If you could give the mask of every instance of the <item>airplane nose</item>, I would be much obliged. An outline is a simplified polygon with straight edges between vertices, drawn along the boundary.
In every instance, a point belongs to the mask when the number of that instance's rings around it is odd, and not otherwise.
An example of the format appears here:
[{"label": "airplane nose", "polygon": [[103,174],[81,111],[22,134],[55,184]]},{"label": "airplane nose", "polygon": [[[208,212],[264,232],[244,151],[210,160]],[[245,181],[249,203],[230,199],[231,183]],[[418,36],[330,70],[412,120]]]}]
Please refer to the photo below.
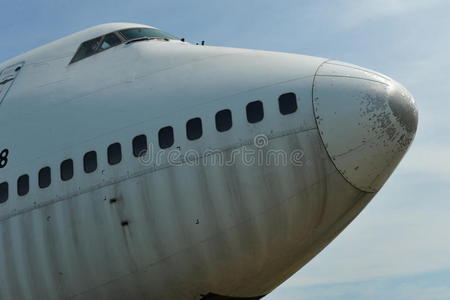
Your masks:
[{"label": "airplane nose", "polygon": [[320,135],[329,155],[339,172],[355,187],[366,192],[375,192],[379,190],[394,170],[408,149],[416,133],[418,121],[418,114],[413,97],[403,86],[386,76],[357,66],[335,61],[328,61],[320,66],[316,73],[313,86],[313,101],[315,116]]}]

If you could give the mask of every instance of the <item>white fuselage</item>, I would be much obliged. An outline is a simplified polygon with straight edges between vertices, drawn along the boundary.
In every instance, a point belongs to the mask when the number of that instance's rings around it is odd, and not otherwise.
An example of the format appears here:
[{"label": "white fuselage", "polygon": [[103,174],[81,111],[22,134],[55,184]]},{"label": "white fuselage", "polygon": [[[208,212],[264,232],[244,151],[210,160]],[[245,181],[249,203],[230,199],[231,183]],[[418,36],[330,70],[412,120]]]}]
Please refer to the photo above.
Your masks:
[{"label": "white fuselage", "polygon": [[[8,199],[0,205],[0,300],[37,299],[130,299],[256,299],[267,294],[309,261],[353,220],[378,191],[408,148],[416,129],[408,127],[411,117],[417,122],[417,111],[406,89],[396,97],[397,83],[377,73],[341,63],[328,62],[324,59],[290,54],[193,45],[179,41],[149,40],[120,45],[72,64],[68,64],[83,41],[136,24],[106,24],[78,33],[27,53],[0,65],[0,72],[11,66],[20,66],[0,105],[0,151],[8,148],[7,163],[0,171],[0,183],[8,182]],[[287,114],[280,113],[279,97],[288,93],[296,94],[298,109]],[[232,127],[221,133],[216,127],[216,113],[226,108],[232,113]],[[257,100],[263,102],[263,120],[253,123],[248,121],[247,104]],[[186,121],[201,118],[202,132],[200,139],[187,139]],[[133,138],[146,135],[148,146],[147,156],[133,156]],[[173,128],[174,143],[169,147],[161,150],[159,131],[168,125]],[[97,153],[97,168],[88,174],[84,168],[85,154],[91,150]],[[121,161],[112,165],[108,155],[108,146],[120,143]],[[73,177],[66,181],[61,179],[61,162],[73,160]],[[17,195],[18,177],[29,175],[29,191],[23,196]],[[51,179],[48,187],[40,188],[39,170],[50,167]],[[365,101],[371,102],[362,109],[345,109],[346,105],[356,106]],[[274,158],[272,153],[286,154],[287,164]],[[360,89],[378,95],[364,97]],[[409,103],[395,106],[400,101]]]}]

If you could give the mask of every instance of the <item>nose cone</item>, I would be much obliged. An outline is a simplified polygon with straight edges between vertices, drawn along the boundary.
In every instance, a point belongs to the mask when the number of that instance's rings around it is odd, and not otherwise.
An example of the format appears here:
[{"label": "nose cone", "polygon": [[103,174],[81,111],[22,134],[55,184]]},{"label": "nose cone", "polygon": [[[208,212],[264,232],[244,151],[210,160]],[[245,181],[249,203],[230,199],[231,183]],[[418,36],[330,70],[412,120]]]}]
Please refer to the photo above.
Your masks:
[{"label": "nose cone", "polygon": [[320,134],[330,157],[338,170],[351,184],[362,191],[371,192],[378,191],[393,171],[408,149],[415,135],[418,121],[418,113],[412,96],[403,86],[391,79],[378,73],[355,66],[335,61],[326,62],[317,70],[313,88],[313,101],[316,120]]}]

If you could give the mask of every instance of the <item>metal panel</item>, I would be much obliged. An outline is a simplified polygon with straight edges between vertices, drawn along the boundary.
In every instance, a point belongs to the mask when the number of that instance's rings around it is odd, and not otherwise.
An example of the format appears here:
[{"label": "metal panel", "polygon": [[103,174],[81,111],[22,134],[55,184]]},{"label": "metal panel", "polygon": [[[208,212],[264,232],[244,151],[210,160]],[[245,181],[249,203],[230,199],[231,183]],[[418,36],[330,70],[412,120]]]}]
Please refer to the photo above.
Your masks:
[{"label": "metal panel", "polygon": [[397,165],[407,150],[415,135],[417,126],[418,116],[414,101],[408,91],[398,83],[391,79],[369,70],[338,62],[327,62],[319,69],[315,78],[313,90],[313,101],[316,120],[323,142],[333,162],[344,177],[353,185],[362,191],[375,192],[379,190]]}]

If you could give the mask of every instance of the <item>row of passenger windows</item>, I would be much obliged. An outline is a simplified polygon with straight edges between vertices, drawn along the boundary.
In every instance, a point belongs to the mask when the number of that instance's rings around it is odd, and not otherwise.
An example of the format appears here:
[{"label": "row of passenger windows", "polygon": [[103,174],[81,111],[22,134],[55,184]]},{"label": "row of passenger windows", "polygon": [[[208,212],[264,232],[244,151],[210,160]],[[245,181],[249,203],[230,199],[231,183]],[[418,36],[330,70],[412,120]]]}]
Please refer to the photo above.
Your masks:
[{"label": "row of passenger windows", "polygon": [[[247,104],[246,111],[247,121],[252,124],[260,122],[264,117],[264,112],[263,103],[258,100]],[[231,129],[233,124],[232,117],[232,112],[227,108],[216,113],[215,118],[216,131],[225,132]],[[295,93],[289,93],[279,96],[279,109],[281,114],[285,115],[293,113],[297,110],[297,101]],[[186,135],[187,139],[193,141],[199,139],[203,134],[203,127],[201,118],[196,117],[186,122]],[[160,129],[158,133],[158,141],[160,149],[166,149],[171,147],[174,143],[174,132],[172,126],[167,126]],[[139,157],[145,155],[148,149],[148,144],[146,135],[141,134],[133,138],[132,143],[132,148],[134,157]],[[109,165],[118,165],[122,160],[122,148],[120,143],[113,143],[107,147],[107,159]],[[98,169],[97,155],[97,151],[89,151],[83,155],[83,169],[86,174],[92,173]],[[64,182],[71,180],[74,175],[74,161],[71,159],[66,159],[60,165],[60,179]],[[39,188],[44,189],[50,186],[52,180],[50,167],[46,166],[41,169],[38,173],[38,184]],[[29,175],[25,174],[18,178],[17,183],[17,195],[24,196],[28,194],[30,189],[30,182]],[[0,184],[0,203],[6,202],[9,197],[9,189],[8,182],[4,182]]]}]

